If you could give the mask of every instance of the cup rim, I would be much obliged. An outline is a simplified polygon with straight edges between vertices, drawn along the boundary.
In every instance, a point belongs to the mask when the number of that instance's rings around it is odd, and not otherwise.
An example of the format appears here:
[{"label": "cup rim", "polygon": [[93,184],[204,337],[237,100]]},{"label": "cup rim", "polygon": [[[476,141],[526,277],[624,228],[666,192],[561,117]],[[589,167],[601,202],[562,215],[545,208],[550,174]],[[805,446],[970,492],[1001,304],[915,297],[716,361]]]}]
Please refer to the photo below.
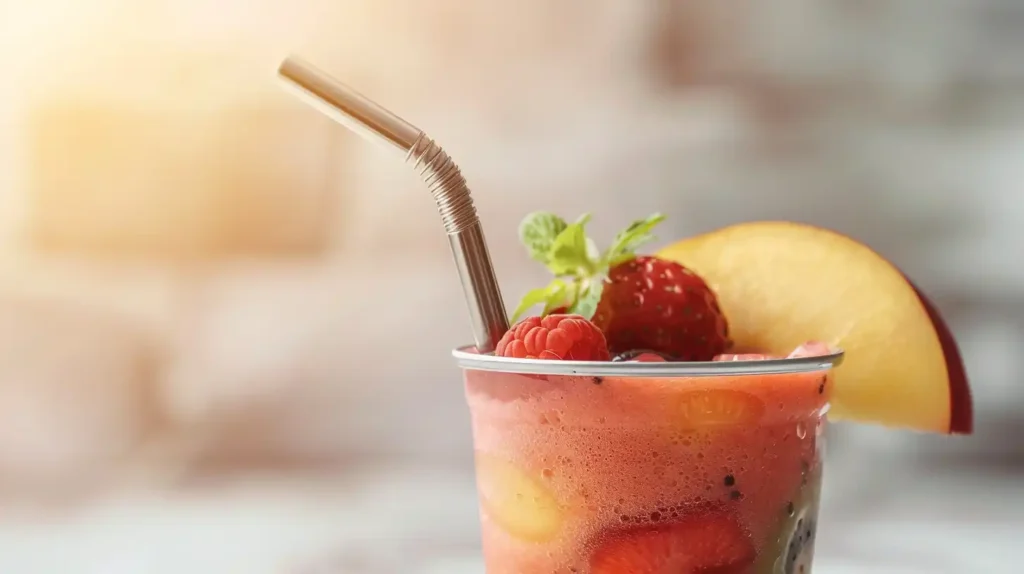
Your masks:
[{"label": "cup rim", "polygon": [[461,369],[522,374],[582,376],[629,377],[702,377],[748,375],[786,374],[828,370],[841,365],[845,352],[840,350],[828,355],[794,358],[741,361],[661,362],[562,361],[513,358],[477,353],[473,344],[453,349],[452,354]]}]

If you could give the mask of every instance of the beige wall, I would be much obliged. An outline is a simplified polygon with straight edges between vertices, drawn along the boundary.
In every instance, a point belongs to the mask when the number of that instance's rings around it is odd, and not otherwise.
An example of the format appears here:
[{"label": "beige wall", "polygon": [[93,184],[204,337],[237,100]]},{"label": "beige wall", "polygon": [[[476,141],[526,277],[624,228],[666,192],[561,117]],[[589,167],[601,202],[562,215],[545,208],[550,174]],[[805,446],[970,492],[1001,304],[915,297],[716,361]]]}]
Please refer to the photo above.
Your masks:
[{"label": "beige wall", "polygon": [[[1024,92],[1005,59],[1020,40],[997,32],[984,3],[973,11],[947,1],[940,8],[908,1],[858,10],[847,3],[786,0],[768,11],[728,2],[672,13],[664,2],[593,1],[519,2],[361,0],[269,2],[91,2],[41,0],[0,7],[0,279],[15,306],[26,297],[88,310],[117,324],[76,322],[74,328],[98,337],[136,339],[136,329],[154,339],[167,367],[155,379],[167,396],[157,401],[174,422],[240,440],[224,421],[254,416],[265,435],[312,448],[453,454],[465,452],[468,439],[457,376],[446,351],[467,338],[461,302],[441,229],[429,197],[401,162],[334,126],[279,90],[271,75],[281,56],[297,51],[417,123],[443,144],[460,163],[474,190],[509,302],[541,277],[514,243],[514,225],[525,212],[543,207],[566,213],[595,212],[595,231],[606,235],[629,219],[660,209],[673,217],[662,234],[682,236],[746,218],[803,219],[852,233],[884,251],[936,293],[962,337],[970,366],[983,383],[978,399],[995,437],[1024,402],[1013,373],[1019,372],[1024,272],[1005,261],[1024,244],[1020,156],[1024,148]],[[326,253],[296,262],[249,257],[224,264],[168,266],[163,254],[200,253],[217,243],[209,214],[218,212],[255,238],[275,237],[272,248],[326,238]],[[126,382],[86,362],[37,385],[8,385],[18,393],[38,392],[41,417],[61,417],[44,386],[85,385],[94,390],[80,399],[81,410],[124,414],[123,434],[145,436],[131,406],[118,409]],[[96,245],[113,228],[131,231],[117,241],[161,253],[126,263],[33,253],[26,243],[36,220],[64,232],[62,246]],[[48,444],[64,444],[97,423],[85,416],[79,424],[53,433]],[[251,209],[275,216],[230,219],[233,205],[261,193]],[[29,365],[57,362],[47,344],[22,357]],[[64,162],[57,146],[71,133],[82,138]],[[49,189],[42,218],[30,216],[41,189]],[[88,447],[115,457],[123,440]],[[0,436],[16,437],[20,427],[0,422]],[[132,351],[120,350],[107,360],[125,362]],[[0,373],[0,387],[22,375]],[[68,334],[54,321],[53,338]]]}]

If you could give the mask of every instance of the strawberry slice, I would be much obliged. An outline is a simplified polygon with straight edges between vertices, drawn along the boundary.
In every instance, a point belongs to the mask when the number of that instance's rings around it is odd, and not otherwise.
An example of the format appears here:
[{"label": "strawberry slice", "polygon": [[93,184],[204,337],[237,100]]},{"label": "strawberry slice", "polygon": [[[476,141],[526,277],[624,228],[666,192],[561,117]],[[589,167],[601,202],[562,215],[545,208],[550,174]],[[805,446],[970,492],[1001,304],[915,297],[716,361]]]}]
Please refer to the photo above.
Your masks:
[{"label": "strawberry slice", "polygon": [[724,514],[711,514],[692,517],[680,522],[644,526],[613,532],[603,538],[590,560],[591,574],[689,574],[739,572],[754,561],[756,553],[749,535],[731,516]]},{"label": "strawberry slice", "polygon": [[765,411],[764,402],[758,397],[743,391],[728,389],[706,389],[682,393],[678,399],[678,409],[684,426],[691,428],[699,428],[711,426],[753,425],[759,422]]}]

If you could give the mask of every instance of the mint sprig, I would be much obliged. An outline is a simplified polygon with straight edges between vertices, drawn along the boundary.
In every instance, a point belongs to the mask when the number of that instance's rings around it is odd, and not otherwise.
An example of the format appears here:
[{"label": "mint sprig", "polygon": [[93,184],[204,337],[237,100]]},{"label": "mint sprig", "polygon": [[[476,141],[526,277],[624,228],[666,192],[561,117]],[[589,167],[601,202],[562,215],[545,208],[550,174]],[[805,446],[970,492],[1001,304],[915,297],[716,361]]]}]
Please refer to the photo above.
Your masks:
[{"label": "mint sprig", "polygon": [[530,257],[546,265],[551,248],[555,240],[568,225],[562,218],[554,214],[545,212],[536,212],[528,215],[524,218],[519,227],[519,236],[521,241],[526,247]]},{"label": "mint sprig", "polygon": [[655,239],[651,232],[654,227],[665,219],[664,215],[657,213],[645,219],[635,221],[617,235],[607,253],[607,257],[614,265],[619,262],[631,259],[635,256],[635,251],[641,246]]},{"label": "mint sprig", "polygon": [[534,212],[525,217],[519,228],[519,236],[531,258],[542,263],[556,276],[547,286],[529,291],[522,299],[511,317],[512,322],[537,305],[543,305],[543,315],[561,307],[567,307],[569,312],[589,318],[593,317],[601,297],[608,273],[611,268],[635,257],[635,251],[641,246],[655,239],[650,230],[666,218],[661,214],[655,214],[647,218],[633,222],[615,237],[610,247],[602,253],[586,234],[585,227],[591,215],[585,214],[570,224],[556,214],[545,212]]}]

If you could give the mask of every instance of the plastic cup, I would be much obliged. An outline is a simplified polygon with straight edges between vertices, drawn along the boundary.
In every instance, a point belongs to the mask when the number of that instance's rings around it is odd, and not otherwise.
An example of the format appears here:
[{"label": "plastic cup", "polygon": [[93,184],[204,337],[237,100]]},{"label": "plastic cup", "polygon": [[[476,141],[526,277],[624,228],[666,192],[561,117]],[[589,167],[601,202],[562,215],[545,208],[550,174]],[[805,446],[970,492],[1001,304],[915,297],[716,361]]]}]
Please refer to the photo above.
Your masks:
[{"label": "plastic cup", "polygon": [[777,360],[689,363],[593,362],[554,362],[500,358],[463,349],[453,352],[464,372],[466,394],[471,413],[486,574],[639,574],[667,572],[761,573],[809,573],[813,554],[824,445],[824,427],[834,368],[842,354]]}]

